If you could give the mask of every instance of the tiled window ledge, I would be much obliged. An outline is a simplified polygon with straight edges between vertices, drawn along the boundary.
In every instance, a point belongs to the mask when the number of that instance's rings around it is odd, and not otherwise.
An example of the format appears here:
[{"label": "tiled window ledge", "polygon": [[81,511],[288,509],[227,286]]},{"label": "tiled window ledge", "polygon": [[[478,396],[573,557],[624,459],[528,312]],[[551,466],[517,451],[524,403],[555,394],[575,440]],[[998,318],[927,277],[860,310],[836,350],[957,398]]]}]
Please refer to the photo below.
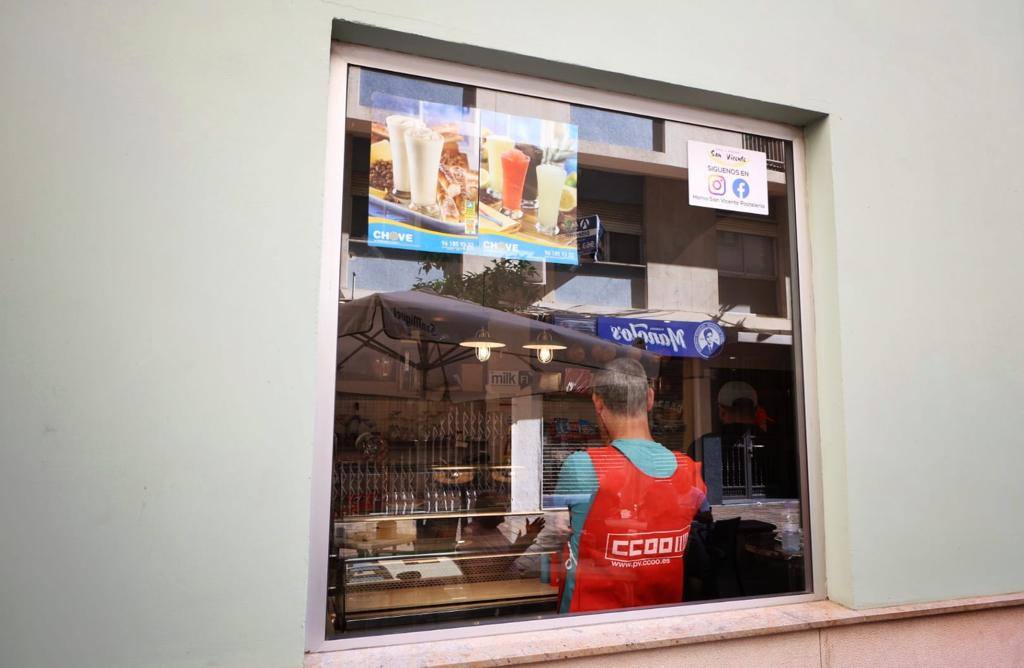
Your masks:
[{"label": "tiled window ledge", "polygon": [[652,649],[714,641],[942,614],[1024,605],[1024,593],[895,606],[862,610],[853,610],[829,601],[822,601],[622,622],[586,625],[538,632],[516,633],[452,640],[308,654],[305,663],[306,668],[340,668],[344,666],[429,666],[448,665],[481,667],[599,655],[635,650]]}]

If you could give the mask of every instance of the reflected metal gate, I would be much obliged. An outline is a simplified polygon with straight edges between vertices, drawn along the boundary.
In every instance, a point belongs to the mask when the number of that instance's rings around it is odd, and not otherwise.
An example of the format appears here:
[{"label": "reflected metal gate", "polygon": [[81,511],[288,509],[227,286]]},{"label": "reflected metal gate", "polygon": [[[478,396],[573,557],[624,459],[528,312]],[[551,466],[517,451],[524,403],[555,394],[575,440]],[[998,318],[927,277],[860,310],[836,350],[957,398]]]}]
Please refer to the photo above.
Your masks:
[{"label": "reflected metal gate", "polygon": [[730,498],[754,498],[766,496],[766,474],[768,470],[768,450],[765,445],[757,442],[749,429],[744,434],[741,441],[731,444],[722,443],[723,497]]}]

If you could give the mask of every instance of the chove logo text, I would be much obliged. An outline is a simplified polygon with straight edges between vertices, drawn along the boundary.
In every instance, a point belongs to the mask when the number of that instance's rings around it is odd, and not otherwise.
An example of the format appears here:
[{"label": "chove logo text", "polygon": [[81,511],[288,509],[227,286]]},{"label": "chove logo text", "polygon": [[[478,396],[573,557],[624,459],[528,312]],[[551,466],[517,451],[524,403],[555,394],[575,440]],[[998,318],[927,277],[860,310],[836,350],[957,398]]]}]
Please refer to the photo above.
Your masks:
[{"label": "chove logo text", "polygon": [[409,232],[405,232],[385,230],[373,230],[372,237],[374,240],[398,242],[403,243],[412,243],[413,239],[413,235]]},{"label": "chove logo text", "polygon": [[688,526],[687,528],[668,531],[631,533],[617,533],[609,534],[607,538],[605,558],[610,561],[634,561],[650,559],[661,559],[682,558],[687,541],[689,530]]}]

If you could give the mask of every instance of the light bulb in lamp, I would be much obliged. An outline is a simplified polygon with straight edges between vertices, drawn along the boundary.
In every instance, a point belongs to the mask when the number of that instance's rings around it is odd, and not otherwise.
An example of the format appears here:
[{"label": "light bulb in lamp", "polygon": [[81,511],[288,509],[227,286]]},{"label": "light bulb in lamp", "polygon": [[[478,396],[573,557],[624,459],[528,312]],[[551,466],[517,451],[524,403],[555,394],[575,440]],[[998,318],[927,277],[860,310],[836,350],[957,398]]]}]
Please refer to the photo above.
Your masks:
[{"label": "light bulb in lamp", "polygon": [[480,362],[486,362],[491,356],[491,349],[505,347],[504,343],[494,340],[486,328],[480,328],[473,337],[468,340],[460,342],[458,345],[474,349],[475,355]]},{"label": "light bulb in lamp", "polygon": [[542,330],[533,340],[532,342],[523,346],[523,348],[536,351],[536,355],[539,362],[543,364],[547,364],[553,360],[555,350],[565,350],[566,346],[556,343],[548,330]]}]

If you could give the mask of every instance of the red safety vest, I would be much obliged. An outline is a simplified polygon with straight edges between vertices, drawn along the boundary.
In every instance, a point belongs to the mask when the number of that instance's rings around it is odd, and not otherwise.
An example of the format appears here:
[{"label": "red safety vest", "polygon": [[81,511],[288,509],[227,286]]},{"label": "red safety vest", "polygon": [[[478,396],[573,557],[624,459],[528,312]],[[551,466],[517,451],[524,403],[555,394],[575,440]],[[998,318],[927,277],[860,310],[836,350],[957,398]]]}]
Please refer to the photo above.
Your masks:
[{"label": "red safety vest", "polygon": [[706,488],[700,473],[700,465],[687,456],[675,452],[678,465],[673,475],[667,478],[655,478],[644,473],[614,446],[588,450],[595,469],[599,484],[580,536],[578,554],[572,554],[571,539],[554,565],[552,584],[559,587],[561,603],[568,583],[573,582],[569,612],[604,610],[682,602],[683,590],[683,559],[691,524],[705,497]]}]

